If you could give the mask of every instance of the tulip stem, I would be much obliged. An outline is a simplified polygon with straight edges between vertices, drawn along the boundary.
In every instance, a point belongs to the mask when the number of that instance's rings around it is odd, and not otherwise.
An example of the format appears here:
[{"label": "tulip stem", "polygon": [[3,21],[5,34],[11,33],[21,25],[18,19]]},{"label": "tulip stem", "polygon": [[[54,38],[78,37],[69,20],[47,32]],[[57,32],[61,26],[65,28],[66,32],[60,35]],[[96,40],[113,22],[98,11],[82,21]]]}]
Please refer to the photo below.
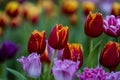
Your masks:
[{"label": "tulip stem", "polygon": [[5,69],[6,67],[5,63],[0,63],[0,80],[6,80],[6,73]]},{"label": "tulip stem", "polygon": [[48,70],[48,75],[46,76],[47,78],[47,80],[51,80],[49,79],[50,77],[50,75],[52,68],[54,60],[56,54],[56,50],[55,50],[52,56],[51,62]]},{"label": "tulip stem", "polygon": [[92,51],[93,45],[93,40],[94,39],[90,38],[90,48],[89,55]]},{"label": "tulip stem", "polygon": [[90,59],[92,55],[93,42],[93,40],[94,39],[90,38],[90,45],[89,54],[86,62],[86,66],[90,67]]}]

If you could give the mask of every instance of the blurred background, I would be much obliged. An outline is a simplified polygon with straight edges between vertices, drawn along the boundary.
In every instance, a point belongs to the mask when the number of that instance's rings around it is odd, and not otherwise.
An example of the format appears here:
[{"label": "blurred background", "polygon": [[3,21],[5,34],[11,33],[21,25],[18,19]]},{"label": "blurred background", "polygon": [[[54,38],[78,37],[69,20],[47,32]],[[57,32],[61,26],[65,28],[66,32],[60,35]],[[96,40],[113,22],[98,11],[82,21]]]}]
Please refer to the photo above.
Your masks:
[{"label": "blurred background", "polygon": [[[118,0],[0,0],[0,48],[2,48],[6,41],[10,41],[10,43],[14,43],[16,45],[17,49],[15,52],[14,56],[10,54],[12,56],[9,58],[5,56],[9,54],[10,50],[9,52],[9,49],[0,50],[0,67],[1,67],[4,65],[15,70],[21,72],[19,73],[25,74],[22,69],[22,68],[18,62],[16,60],[23,55],[26,56],[29,54],[27,48],[27,46],[30,35],[34,29],[37,29],[39,31],[45,30],[46,31],[47,39],[51,30],[54,26],[56,24],[61,24],[64,26],[68,26],[69,28],[69,38],[68,42],[73,43],[78,43],[82,44],[84,53],[84,59],[86,59],[88,51],[89,45],[88,47],[89,42],[88,37],[85,35],[84,30],[84,23],[86,19],[86,17],[90,11],[95,12],[101,13],[103,16],[104,19],[106,15],[114,14],[116,16],[120,16],[120,1]],[[94,40],[94,44],[95,44],[100,40],[104,39],[104,40],[101,45],[104,45],[108,40],[113,40],[113,38],[108,36],[104,34],[102,34],[102,35]],[[17,78],[13,75],[10,73],[6,71],[7,76],[6,80],[17,80]],[[2,50],[3,51],[6,50],[8,51],[8,54],[2,54]],[[0,71],[0,72],[3,70],[2,67]],[[84,65],[84,63],[82,67],[86,66]],[[103,46],[101,46],[102,49]]]}]

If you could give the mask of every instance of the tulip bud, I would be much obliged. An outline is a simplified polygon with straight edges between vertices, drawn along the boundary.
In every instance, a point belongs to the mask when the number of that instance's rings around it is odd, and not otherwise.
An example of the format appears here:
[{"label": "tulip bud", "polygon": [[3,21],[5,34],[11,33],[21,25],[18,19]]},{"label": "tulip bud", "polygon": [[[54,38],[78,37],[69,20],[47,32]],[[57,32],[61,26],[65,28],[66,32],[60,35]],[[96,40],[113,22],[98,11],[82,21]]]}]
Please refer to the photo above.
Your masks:
[{"label": "tulip bud", "polygon": [[10,2],[9,2],[6,7],[6,13],[11,17],[16,17],[19,13],[19,3],[14,1]]},{"label": "tulip bud", "polygon": [[39,57],[40,56],[36,54],[38,53],[32,53],[27,57],[22,56],[20,59],[17,59],[18,63],[19,61],[27,75],[32,78],[36,78],[40,76],[41,72],[41,63]]},{"label": "tulip bud", "polygon": [[58,25],[55,25],[55,26],[51,32],[49,38],[48,37],[48,42],[51,47],[55,49],[62,49],[66,46],[68,39],[68,27],[67,26],[65,27],[62,26],[62,24]]},{"label": "tulip bud", "polygon": [[112,6],[111,14],[116,16],[120,16],[120,3],[114,2]]},{"label": "tulip bud", "polygon": [[89,1],[86,1],[82,3],[82,5],[83,11],[86,16],[88,15],[90,11],[94,11],[95,9],[95,4],[94,3]]},{"label": "tulip bud", "polygon": [[62,10],[62,12],[66,14],[72,14],[76,12],[78,8],[78,4],[77,0],[64,0],[62,4],[62,8],[61,6]]},{"label": "tulip bud", "polygon": [[111,42],[111,41],[107,43],[103,49],[100,55],[100,64],[109,69],[112,70],[116,68],[120,61],[120,51],[119,44],[115,42]]},{"label": "tulip bud", "polygon": [[62,60],[67,59],[75,61],[75,62],[80,61],[79,68],[82,66],[83,62],[83,54],[81,45],[77,44],[73,43],[75,44],[67,44],[65,48],[64,49],[62,57]]},{"label": "tulip bud", "polygon": [[34,30],[29,39],[28,44],[28,51],[29,53],[36,52],[39,54],[42,54],[44,51],[46,46],[46,42],[45,39],[46,41],[46,36],[45,31],[39,32],[36,30]]},{"label": "tulip bud", "polygon": [[101,14],[99,13],[93,14],[91,11],[87,17],[84,27],[84,31],[86,35],[92,38],[95,38],[99,36],[103,33],[103,19]]}]

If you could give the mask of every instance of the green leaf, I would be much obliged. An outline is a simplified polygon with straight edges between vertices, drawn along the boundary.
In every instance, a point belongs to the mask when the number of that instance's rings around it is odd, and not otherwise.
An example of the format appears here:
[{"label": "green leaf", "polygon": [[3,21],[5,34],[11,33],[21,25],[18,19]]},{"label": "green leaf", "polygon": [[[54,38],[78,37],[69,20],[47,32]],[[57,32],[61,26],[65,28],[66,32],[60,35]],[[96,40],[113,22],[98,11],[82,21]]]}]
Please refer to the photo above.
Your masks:
[{"label": "green leaf", "polygon": [[22,74],[15,70],[8,68],[5,69],[7,70],[18,78],[18,80],[27,80]]}]

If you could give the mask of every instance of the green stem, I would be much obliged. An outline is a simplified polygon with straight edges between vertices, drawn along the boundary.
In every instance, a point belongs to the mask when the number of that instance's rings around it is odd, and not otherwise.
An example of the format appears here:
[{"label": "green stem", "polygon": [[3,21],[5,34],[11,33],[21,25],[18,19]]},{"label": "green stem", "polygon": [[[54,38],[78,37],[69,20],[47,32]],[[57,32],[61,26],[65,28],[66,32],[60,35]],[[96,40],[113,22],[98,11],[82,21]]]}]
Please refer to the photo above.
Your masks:
[{"label": "green stem", "polygon": [[6,73],[5,69],[6,67],[5,63],[0,63],[0,80],[6,80]]},{"label": "green stem", "polygon": [[56,50],[55,50],[52,56],[51,62],[48,70],[47,80],[51,80],[48,78],[50,78],[50,74],[52,69],[53,64],[56,53]]},{"label": "green stem", "polygon": [[94,39],[90,38],[90,49],[89,54],[91,54],[93,46],[93,40]]},{"label": "green stem", "polygon": [[92,55],[93,44],[93,40],[94,39],[90,38],[90,48],[88,57],[86,62],[86,66],[90,67],[90,62]]}]

